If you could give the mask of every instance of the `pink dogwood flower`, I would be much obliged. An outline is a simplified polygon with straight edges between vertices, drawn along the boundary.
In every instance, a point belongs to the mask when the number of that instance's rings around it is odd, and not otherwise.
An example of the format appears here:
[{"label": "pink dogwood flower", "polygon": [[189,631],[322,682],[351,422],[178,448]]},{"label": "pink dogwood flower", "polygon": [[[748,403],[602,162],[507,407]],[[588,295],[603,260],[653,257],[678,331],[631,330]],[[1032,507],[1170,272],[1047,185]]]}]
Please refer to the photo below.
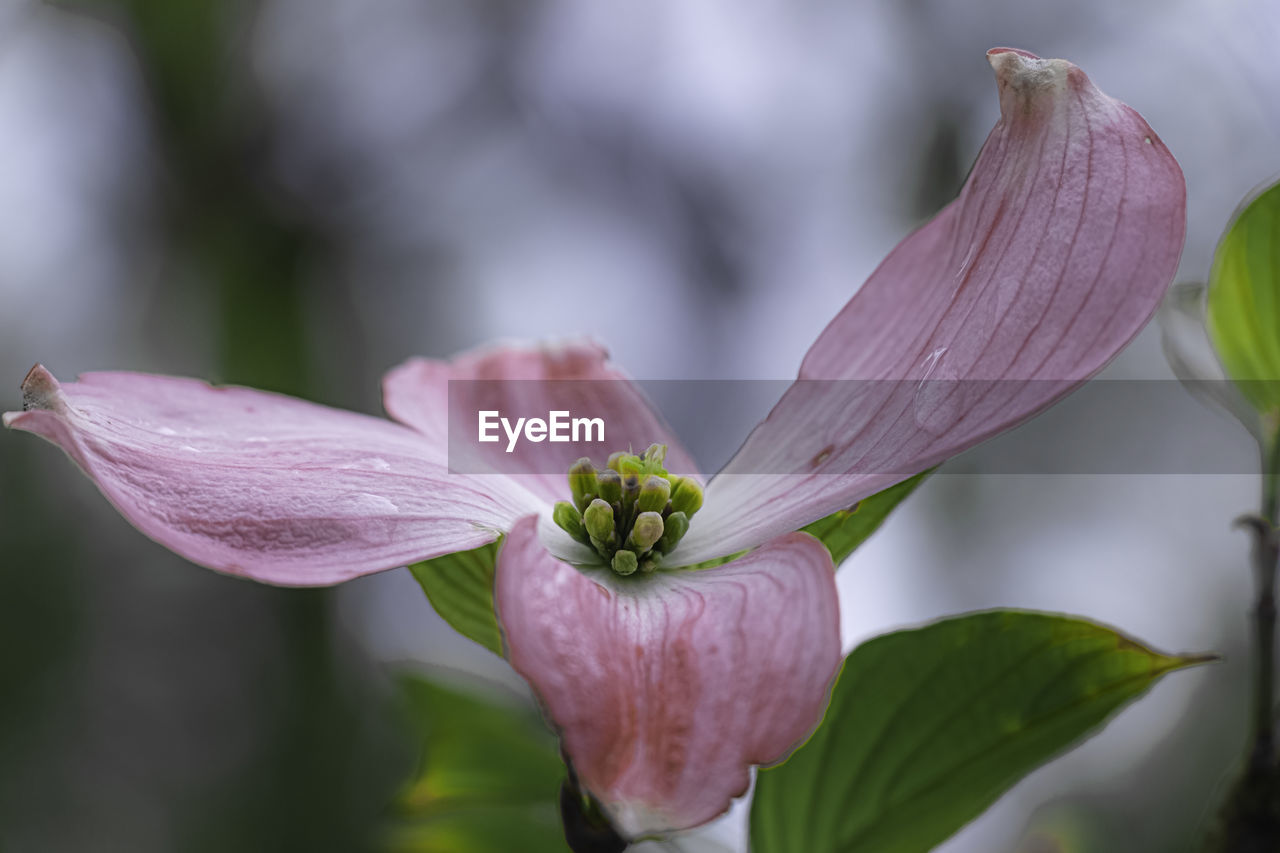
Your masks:
[{"label": "pink dogwood flower", "polygon": [[[1000,48],[988,53],[998,81],[1001,115],[957,200],[897,246],[810,348],[794,385],[705,491],[691,475],[687,535],[657,538],[672,522],[677,472],[698,472],[695,463],[641,394],[593,343],[500,347],[441,361],[412,360],[384,378],[384,405],[394,422],[244,388],[214,388],[195,380],[129,373],[91,373],[64,385],[38,365],[23,382],[24,412],[4,414],[4,425],[39,434],[63,448],[130,522],[158,542],[201,566],[278,585],[327,585],[503,539],[496,565],[495,604],[511,664],[535,690],[581,781],[627,837],[684,829],[714,818],[748,788],[750,766],[780,761],[820,722],[840,659],[837,600],[831,554],[800,528],[1029,418],[1099,371],[1150,319],[1176,269],[1184,233],[1186,185],[1172,155],[1136,111],[1102,93],[1071,63]],[[501,473],[450,471],[450,381],[493,379],[491,409],[555,408],[542,389],[572,379],[575,406],[603,417],[631,446],[666,445],[667,484],[653,482],[652,531],[641,534],[634,519],[616,529],[584,499],[563,519],[577,539],[552,522],[556,503],[570,497],[562,472],[547,473],[545,455],[562,449],[542,444],[539,458],[514,454]],[[663,564],[607,563],[631,541],[636,555],[661,555]],[[673,569],[736,554],[727,564],[699,570]]]}]

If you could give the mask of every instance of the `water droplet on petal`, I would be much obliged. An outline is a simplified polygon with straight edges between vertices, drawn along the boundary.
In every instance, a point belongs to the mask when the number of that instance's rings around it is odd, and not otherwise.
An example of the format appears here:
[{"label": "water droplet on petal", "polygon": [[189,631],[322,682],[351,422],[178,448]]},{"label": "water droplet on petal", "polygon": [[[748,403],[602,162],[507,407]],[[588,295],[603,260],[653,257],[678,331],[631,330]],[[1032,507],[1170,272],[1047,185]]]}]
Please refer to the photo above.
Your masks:
[{"label": "water droplet on petal", "polygon": [[955,371],[946,358],[947,347],[938,347],[927,356],[921,366],[922,376],[916,387],[913,404],[914,420],[917,426],[934,435],[940,435],[950,428],[963,414],[962,388]]},{"label": "water droplet on petal", "polygon": [[353,510],[362,514],[373,515],[377,514],[398,513],[399,509],[395,503],[383,496],[366,493],[353,493],[346,496]]}]

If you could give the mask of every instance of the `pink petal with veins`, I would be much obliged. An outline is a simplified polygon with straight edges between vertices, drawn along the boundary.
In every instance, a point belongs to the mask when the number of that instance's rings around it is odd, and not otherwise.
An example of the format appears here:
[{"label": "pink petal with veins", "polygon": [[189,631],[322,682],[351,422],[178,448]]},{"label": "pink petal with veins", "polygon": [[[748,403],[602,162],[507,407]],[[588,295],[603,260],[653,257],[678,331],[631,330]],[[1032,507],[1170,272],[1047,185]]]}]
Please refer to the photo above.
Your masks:
[{"label": "pink petal with veins", "polygon": [[722,813],[749,785],[749,766],[780,761],[820,722],[840,660],[839,620],[832,564],[825,547],[805,533],[786,534],[732,563],[713,569],[617,580],[607,569],[588,575],[549,555],[536,537],[534,518],[520,520],[505,541],[498,558],[495,599],[513,667],[534,687],[583,784],[601,801],[620,830],[631,837],[699,825]]},{"label": "pink petal with veins", "polygon": [[1149,320],[1175,273],[1185,234],[1185,182],[1169,150],[1135,111],[1099,91],[1079,68],[1062,60],[1042,60],[1022,51],[995,49],[988,54],[996,73],[1002,114],[957,200],[898,245],[811,347],[795,384],[708,488],[705,507],[673,558],[690,563],[726,554],[804,525],[956,454],[1042,411],[1102,368]]},{"label": "pink petal with veins", "polygon": [[215,388],[196,380],[132,373],[90,373],[62,386],[43,366],[36,366],[23,384],[27,412],[4,414],[4,425],[42,435],[66,451],[128,520],[147,535],[190,560],[217,570],[280,585],[325,585],[492,541],[518,517],[543,509],[544,503],[512,482],[489,476],[483,482],[447,473],[443,447],[400,425],[279,395],[233,387]]},{"label": "pink petal with veins", "polygon": [[[609,362],[606,350],[591,341],[487,347],[461,354],[449,361],[412,359],[391,370],[383,379],[384,405],[391,417],[427,435],[435,445],[448,437],[450,468],[467,474],[493,472],[514,477],[549,503],[570,498],[565,474],[572,463],[585,455],[601,468],[612,451],[633,449],[637,454],[653,443],[667,444],[667,469],[678,474],[695,474],[696,465],[640,389],[622,371]],[[479,411],[496,411],[514,423],[518,417],[546,419],[551,410],[565,411],[573,417],[600,418],[604,424],[604,442],[532,442],[522,438],[509,454],[506,432],[498,428],[499,442],[481,445],[477,440]]]}]

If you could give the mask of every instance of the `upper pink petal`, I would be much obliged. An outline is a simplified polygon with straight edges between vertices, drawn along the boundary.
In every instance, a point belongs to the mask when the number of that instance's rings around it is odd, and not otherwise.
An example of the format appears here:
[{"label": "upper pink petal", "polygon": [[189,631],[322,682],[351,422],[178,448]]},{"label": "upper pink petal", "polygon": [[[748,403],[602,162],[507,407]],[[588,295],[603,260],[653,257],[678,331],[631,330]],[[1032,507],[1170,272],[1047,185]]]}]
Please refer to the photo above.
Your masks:
[{"label": "upper pink petal", "polygon": [[534,687],[583,784],[607,809],[617,827],[629,837],[696,826],[722,813],[749,785],[749,766],[779,761],[820,722],[840,660],[839,621],[832,563],[825,547],[805,533],[790,533],[721,568],[619,580],[605,569],[589,576],[549,555],[539,542],[532,518],[519,521],[504,543],[498,558],[495,599],[513,667]]},{"label": "upper pink petal", "polygon": [[516,518],[538,510],[545,504],[513,484],[493,477],[481,482],[447,473],[442,451],[414,431],[387,421],[245,388],[215,388],[196,380],[132,373],[90,373],[64,385],[38,365],[23,382],[26,412],[4,414],[4,425],[39,434],[63,448],[132,524],[152,538],[194,562],[222,571],[281,585],[323,585],[490,542]]},{"label": "upper pink petal", "polygon": [[[607,351],[591,341],[566,342],[499,346],[466,352],[449,361],[412,359],[393,369],[383,378],[384,405],[391,416],[430,437],[434,443],[448,441],[450,468],[465,473],[491,472],[516,476],[529,490],[552,502],[569,498],[566,470],[584,455],[602,467],[612,451],[633,449],[636,453],[655,443],[667,445],[667,468],[676,473],[695,473],[697,466],[638,386],[608,360]],[[573,417],[600,418],[604,424],[604,441],[532,442],[522,439],[510,453],[506,434],[499,428],[499,442],[482,444],[478,440],[479,412],[494,410],[514,424],[519,417],[546,419],[551,411],[564,411]]]},{"label": "upper pink petal", "polygon": [[803,362],[799,379],[709,488],[705,508],[676,555],[689,562],[729,553],[812,521],[942,461],[1046,408],[1102,368],[1147,323],[1175,273],[1185,233],[1185,182],[1169,150],[1135,111],[1099,91],[1079,68],[1063,60],[1041,60],[1024,52],[998,48],[989,54],[997,79],[1002,113],[957,200],[897,246],[817,340]]}]

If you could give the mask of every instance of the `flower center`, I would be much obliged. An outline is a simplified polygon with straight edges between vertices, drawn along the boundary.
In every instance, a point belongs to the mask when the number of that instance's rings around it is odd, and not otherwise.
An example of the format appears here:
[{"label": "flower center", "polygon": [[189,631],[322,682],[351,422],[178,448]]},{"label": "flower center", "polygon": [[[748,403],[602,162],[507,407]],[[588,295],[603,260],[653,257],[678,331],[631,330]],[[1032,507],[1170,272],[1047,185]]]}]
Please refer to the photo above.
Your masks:
[{"label": "flower center", "polygon": [[590,546],[619,576],[654,571],[687,531],[690,519],[702,505],[703,491],[695,479],[670,474],[663,468],[667,446],[653,444],[641,456],[625,452],[612,453],[604,469],[597,470],[588,458],[581,458],[569,469],[568,480],[573,500],[557,502],[552,519],[573,538]]}]

